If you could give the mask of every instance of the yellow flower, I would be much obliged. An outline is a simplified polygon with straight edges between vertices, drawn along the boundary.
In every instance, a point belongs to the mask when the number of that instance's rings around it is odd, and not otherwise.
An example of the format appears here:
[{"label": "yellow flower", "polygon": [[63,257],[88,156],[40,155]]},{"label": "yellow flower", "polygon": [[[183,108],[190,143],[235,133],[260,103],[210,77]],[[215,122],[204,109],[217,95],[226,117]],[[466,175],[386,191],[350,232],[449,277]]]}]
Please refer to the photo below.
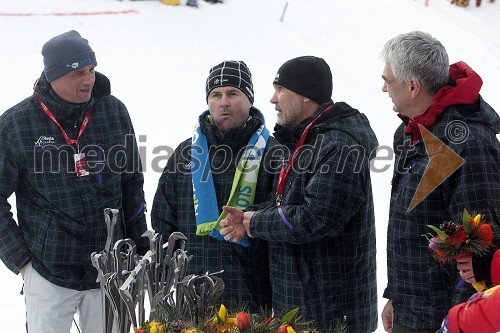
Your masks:
[{"label": "yellow flower", "polygon": [[164,325],[160,323],[155,321],[150,321],[152,322],[149,322],[150,331],[148,332],[153,333],[165,333],[165,329]]},{"label": "yellow flower", "polygon": [[222,303],[221,305],[218,314],[216,315],[212,321],[212,325],[225,324],[236,325],[236,318],[234,317],[228,317],[226,308]]},{"label": "yellow flower", "polygon": [[477,214],[474,218],[474,220],[476,227],[478,226],[481,220],[481,214]]},{"label": "yellow flower", "polygon": [[287,332],[288,333],[296,333],[292,327],[290,326],[289,326],[286,328]]},{"label": "yellow flower", "polygon": [[183,333],[198,333],[198,330],[196,329],[184,329],[180,332]]}]

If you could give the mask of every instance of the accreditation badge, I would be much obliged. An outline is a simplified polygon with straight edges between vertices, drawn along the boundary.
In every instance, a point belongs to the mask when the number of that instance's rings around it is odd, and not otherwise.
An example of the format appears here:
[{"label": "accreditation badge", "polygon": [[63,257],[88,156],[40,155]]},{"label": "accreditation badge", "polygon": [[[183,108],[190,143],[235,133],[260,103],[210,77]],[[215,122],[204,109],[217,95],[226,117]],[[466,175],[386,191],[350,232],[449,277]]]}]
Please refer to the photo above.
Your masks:
[{"label": "accreditation badge", "polygon": [[75,172],[76,170],[77,177],[80,177],[89,175],[88,165],[87,164],[87,160],[84,153],[76,153],[78,154],[74,154]]}]

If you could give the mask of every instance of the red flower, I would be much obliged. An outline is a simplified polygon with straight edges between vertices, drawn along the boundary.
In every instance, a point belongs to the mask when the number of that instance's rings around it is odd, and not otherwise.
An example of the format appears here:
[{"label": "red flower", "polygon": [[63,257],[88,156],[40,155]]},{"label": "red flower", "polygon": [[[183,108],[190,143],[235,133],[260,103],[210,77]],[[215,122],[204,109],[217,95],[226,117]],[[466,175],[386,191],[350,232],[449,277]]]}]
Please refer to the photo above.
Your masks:
[{"label": "red flower", "polygon": [[493,234],[491,226],[488,224],[481,224],[478,231],[478,239],[486,243],[491,243],[493,239]]},{"label": "red flower", "polygon": [[458,249],[463,246],[467,239],[467,234],[462,230],[451,236],[446,239],[446,241],[450,243],[457,249]]},{"label": "red flower", "polygon": [[287,327],[290,327],[290,325],[286,324],[285,325],[281,325],[278,330],[278,333],[287,333]]},{"label": "red flower", "polygon": [[237,326],[239,330],[243,331],[249,328],[250,326],[250,319],[247,313],[245,312],[239,312],[236,316],[236,326]]}]

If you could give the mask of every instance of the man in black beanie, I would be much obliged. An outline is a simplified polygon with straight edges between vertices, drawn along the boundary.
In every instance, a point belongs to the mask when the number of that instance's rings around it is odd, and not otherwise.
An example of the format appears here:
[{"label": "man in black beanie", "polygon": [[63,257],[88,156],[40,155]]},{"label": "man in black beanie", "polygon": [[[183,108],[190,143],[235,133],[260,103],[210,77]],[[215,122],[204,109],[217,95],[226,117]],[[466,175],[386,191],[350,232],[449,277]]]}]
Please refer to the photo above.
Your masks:
[{"label": "man in black beanie", "polygon": [[[203,274],[207,272],[221,272],[218,276],[223,279],[226,288],[218,302],[246,304],[251,311],[258,311],[262,308],[271,309],[271,290],[269,272],[267,242],[259,239],[244,239],[238,244],[226,242],[218,232],[218,221],[226,216],[221,209],[225,204],[242,208],[265,201],[272,190],[274,176],[271,171],[268,151],[277,144],[274,138],[270,137],[262,113],[253,105],[254,95],[251,73],[245,62],[227,60],[211,68],[205,84],[205,94],[208,107],[199,117],[192,138],[188,138],[179,145],[170,159],[159,181],[151,213],[152,227],[165,238],[178,230],[188,237],[187,247],[192,258],[189,265],[187,274]],[[258,152],[252,162],[245,161],[248,152]]]},{"label": "man in black beanie", "polygon": [[[110,207],[119,211],[115,231],[115,239],[130,238],[135,240],[139,254],[145,252],[148,246],[147,239],[140,236],[147,230],[144,212],[143,178],[133,127],[126,107],[115,97],[110,94],[110,82],[105,76],[95,71],[97,63],[95,54],[88,42],[76,31],[72,30],[52,38],[44,44],[42,50],[44,70],[34,86],[34,94],[0,115],[0,215],[3,221],[0,225],[0,257],[6,266],[16,274],[20,273],[24,280],[27,326],[29,332],[57,333],[70,331],[74,314],[78,312],[82,332],[103,332],[106,325],[103,314],[102,292],[96,280],[98,273],[91,263],[91,254],[105,249],[108,234],[103,210]],[[8,199],[15,192],[17,207],[17,224],[12,215]]]},{"label": "man in black beanie", "polygon": [[220,222],[222,227],[220,234],[237,242],[242,237],[254,237],[269,241],[269,255],[273,300],[273,312],[278,313],[298,308],[303,319],[314,321],[320,332],[331,332],[336,323],[346,321],[348,332],[365,333],[376,331],[377,323],[376,258],[374,210],[369,165],[370,159],[374,157],[378,142],[365,115],[343,102],[334,103],[331,99],[332,91],[332,76],[329,66],[323,59],[310,55],[289,60],[280,67],[273,82],[275,92],[271,99],[278,114],[274,137],[291,151],[289,160],[283,164],[272,199],[257,207],[252,207],[245,212],[231,207],[223,208],[231,215]]}]

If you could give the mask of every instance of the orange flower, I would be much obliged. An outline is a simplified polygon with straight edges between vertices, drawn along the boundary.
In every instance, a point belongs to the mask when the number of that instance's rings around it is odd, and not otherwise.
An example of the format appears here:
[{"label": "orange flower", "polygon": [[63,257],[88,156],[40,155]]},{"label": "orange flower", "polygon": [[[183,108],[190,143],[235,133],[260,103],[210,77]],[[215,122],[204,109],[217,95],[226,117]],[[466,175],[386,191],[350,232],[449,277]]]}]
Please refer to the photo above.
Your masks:
[{"label": "orange flower", "polygon": [[493,239],[493,234],[491,226],[488,224],[482,224],[479,226],[478,235],[479,240],[480,240],[487,243],[491,243]]}]

